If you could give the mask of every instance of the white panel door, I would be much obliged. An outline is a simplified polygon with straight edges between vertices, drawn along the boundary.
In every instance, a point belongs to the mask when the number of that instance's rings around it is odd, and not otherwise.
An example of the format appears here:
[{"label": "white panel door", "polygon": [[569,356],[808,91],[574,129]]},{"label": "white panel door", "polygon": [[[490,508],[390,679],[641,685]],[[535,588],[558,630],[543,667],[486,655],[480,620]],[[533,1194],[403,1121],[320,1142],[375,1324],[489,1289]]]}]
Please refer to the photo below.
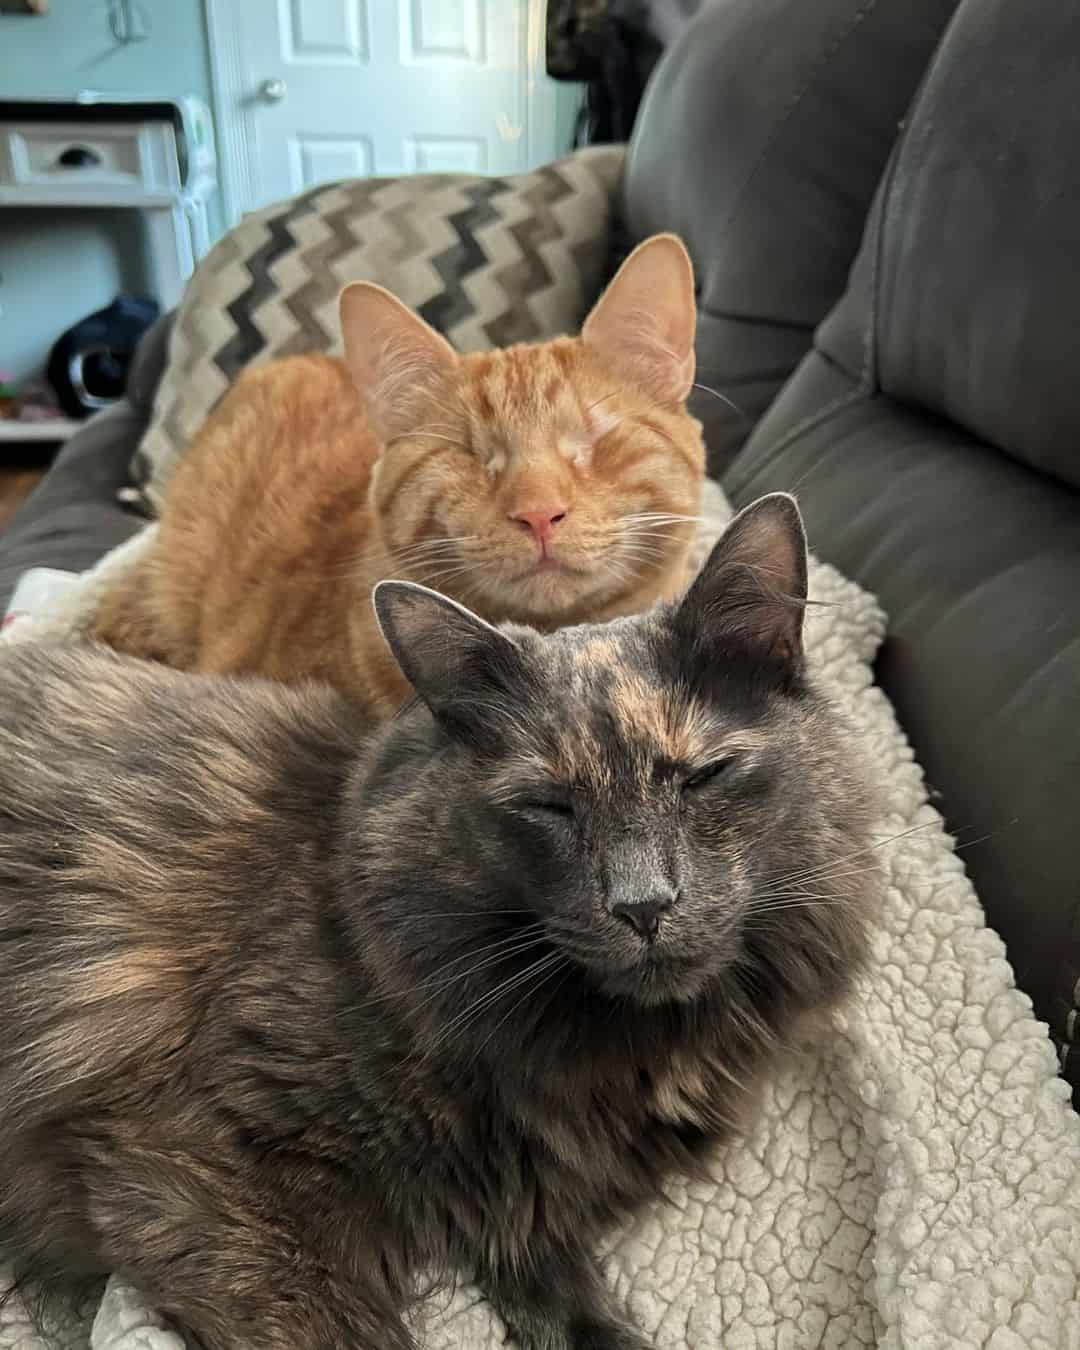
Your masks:
[{"label": "white panel door", "polygon": [[[231,195],[234,215],[331,179],[363,175],[453,171],[510,174],[555,156],[555,87],[543,71],[543,0],[214,0],[208,8],[226,161],[240,158]],[[230,136],[229,119],[238,119],[241,133]],[[222,59],[221,43],[230,49],[230,58]]]}]

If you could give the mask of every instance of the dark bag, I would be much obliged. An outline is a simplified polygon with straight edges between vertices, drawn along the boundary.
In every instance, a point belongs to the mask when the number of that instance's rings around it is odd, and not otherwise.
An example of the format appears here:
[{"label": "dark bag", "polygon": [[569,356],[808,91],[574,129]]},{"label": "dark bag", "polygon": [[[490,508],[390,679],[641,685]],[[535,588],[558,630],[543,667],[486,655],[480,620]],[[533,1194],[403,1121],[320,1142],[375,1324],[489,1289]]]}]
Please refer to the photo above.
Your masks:
[{"label": "dark bag", "polygon": [[46,372],[47,379],[65,413],[71,418],[83,418],[123,397],[132,358],[139,339],[159,315],[160,310],[156,301],[119,295],[110,305],[81,320],[62,334],[51,350]]},{"label": "dark bag", "polygon": [[703,0],[548,0],[546,65],[549,76],[557,80],[581,82],[586,86],[574,129],[574,146],[628,141],[630,137],[649,75],[667,44],[677,36],[703,4]]},{"label": "dark bag", "polygon": [[546,16],[546,70],[551,78],[565,81],[584,82],[599,79],[603,71],[603,51],[606,35],[608,0],[548,0]]}]

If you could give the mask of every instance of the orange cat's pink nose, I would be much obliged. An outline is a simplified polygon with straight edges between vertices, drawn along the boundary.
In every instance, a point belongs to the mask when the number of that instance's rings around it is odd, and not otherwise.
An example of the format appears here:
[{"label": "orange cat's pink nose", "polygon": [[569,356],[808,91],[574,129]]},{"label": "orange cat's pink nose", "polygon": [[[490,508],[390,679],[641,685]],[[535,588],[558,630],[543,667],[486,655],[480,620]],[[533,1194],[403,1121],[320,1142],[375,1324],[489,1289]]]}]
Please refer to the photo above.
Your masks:
[{"label": "orange cat's pink nose", "polygon": [[509,518],[530,532],[543,549],[549,540],[555,528],[566,517],[566,507],[554,506],[549,508],[521,511],[513,514]]}]

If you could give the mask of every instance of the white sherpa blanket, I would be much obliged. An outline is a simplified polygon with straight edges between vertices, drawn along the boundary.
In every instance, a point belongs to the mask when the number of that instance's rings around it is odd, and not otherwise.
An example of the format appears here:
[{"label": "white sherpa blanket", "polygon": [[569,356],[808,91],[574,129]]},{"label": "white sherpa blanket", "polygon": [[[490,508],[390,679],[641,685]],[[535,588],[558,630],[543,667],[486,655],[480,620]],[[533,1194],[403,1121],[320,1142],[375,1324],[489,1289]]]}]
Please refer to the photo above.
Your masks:
[{"label": "white sherpa blanket", "polygon": [[[811,596],[832,604],[810,609],[806,645],[816,676],[844,709],[864,741],[885,792],[878,847],[859,863],[884,868],[888,901],[876,932],[872,967],[828,1042],[807,1047],[771,1084],[751,1135],[715,1152],[711,1181],[669,1185],[670,1203],[657,1203],[611,1240],[605,1254],[608,1277],[636,1320],[662,1350],[747,1350],[757,1348],[955,1347],[959,1350],[1080,1350],[1080,1117],[1072,1112],[1046,1031],[1015,984],[1002,943],[987,924],[886,697],[872,684],[871,664],[885,625],[874,600],[826,565],[812,564]],[[180,1342],[128,1288],[113,1280],[91,1319],[62,1329],[65,1345],[95,1350],[179,1350]],[[427,1309],[421,1336],[430,1350],[486,1350],[502,1344],[502,1330],[474,1290],[462,1289]],[[19,620],[7,630],[10,640],[77,634],[106,576],[124,567],[147,540],[145,532],[105,560],[51,614]],[[0,1317],[0,1350],[29,1350],[35,1343],[15,1299]],[[728,513],[717,489],[709,489],[702,553]]]}]

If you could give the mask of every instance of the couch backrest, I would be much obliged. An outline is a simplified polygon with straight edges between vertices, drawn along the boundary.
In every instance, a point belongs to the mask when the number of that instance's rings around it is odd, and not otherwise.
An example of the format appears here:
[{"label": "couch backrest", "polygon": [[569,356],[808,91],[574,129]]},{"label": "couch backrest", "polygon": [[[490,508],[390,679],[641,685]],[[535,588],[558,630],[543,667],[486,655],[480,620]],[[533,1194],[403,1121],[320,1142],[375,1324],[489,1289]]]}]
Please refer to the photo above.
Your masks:
[{"label": "couch backrest", "polygon": [[706,422],[712,470],[721,471],[810,345],[814,328],[839,297],[859,244],[867,210],[906,108],[957,1],[950,0],[715,0],[684,29],[655,70],[629,147],[624,212],[634,241],[658,230],[675,230],[684,237],[694,260],[699,282],[699,380],[734,399],[747,415],[741,418],[705,395],[694,406]]},{"label": "couch backrest", "polygon": [[917,116],[903,138],[875,203],[874,216],[846,298],[822,329],[820,347],[850,367],[860,356],[865,332],[873,329],[873,379],[883,393],[943,415],[1012,456],[1076,486],[1080,481],[1080,7],[1068,4],[1033,10],[1017,0],[981,0],[962,6],[920,93]]},{"label": "couch backrest", "polygon": [[770,409],[726,477],[737,503],[777,488],[797,488],[815,550],[878,594],[889,616],[889,634],[878,663],[878,680],[895,703],[948,821],[970,847],[963,855],[993,926],[1004,936],[1017,978],[1055,1034],[1080,1106],[1080,861],[1075,836],[1080,813],[1080,491],[1080,269],[1076,242],[1080,204],[1080,9],[1068,4],[1031,8],[1027,0],[963,0],[930,68],[876,200],[846,296],[820,328],[813,351]]}]

